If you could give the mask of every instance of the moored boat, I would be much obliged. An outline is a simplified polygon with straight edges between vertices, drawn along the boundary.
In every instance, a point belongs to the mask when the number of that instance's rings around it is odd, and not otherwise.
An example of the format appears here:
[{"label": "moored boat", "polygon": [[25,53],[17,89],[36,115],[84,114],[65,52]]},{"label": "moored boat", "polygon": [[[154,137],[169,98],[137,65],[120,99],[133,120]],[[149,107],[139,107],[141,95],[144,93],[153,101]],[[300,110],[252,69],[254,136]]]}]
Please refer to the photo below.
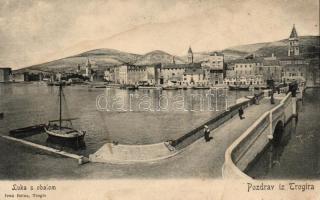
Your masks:
[{"label": "moored boat", "polygon": [[85,131],[82,131],[74,129],[71,124],[72,124],[71,121],[75,119],[61,119],[61,122],[70,122],[70,125],[63,125],[59,126],[56,122],[60,122],[60,120],[53,120],[49,121],[49,123],[44,129],[48,136],[48,141],[61,145],[66,146],[75,147],[76,149],[85,147],[84,139],[85,133]]},{"label": "moored boat", "polygon": [[229,88],[228,85],[213,85],[215,86],[211,86],[210,89],[228,89]]},{"label": "moored boat", "polygon": [[229,89],[232,90],[241,90],[248,91],[250,86],[248,85],[229,85]]},{"label": "moored boat", "polygon": [[210,87],[208,86],[193,86],[192,89],[210,89]]},{"label": "moored boat", "polygon": [[48,125],[45,126],[44,129],[48,136],[48,141],[54,143],[64,146],[70,146],[76,148],[76,149],[85,147],[84,137],[85,135],[85,131],[83,131],[77,130],[72,127],[72,121],[76,119],[77,118],[63,119],[62,118],[62,86],[63,88],[62,82],[60,82],[59,89],[59,119],[57,120],[53,120],[49,121]]},{"label": "moored boat", "polygon": [[158,89],[158,90],[163,88],[156,86],[138,86],[138,89]]},{"label": "moored boat", "polygon": [[100,85],[98,86],[94,86],[94,88],[106,88],[106,86],[104,85]]},{"label": "moored boat", "polygon": [[180,85],[179,84],[178,89],[182,89],[185,90],[189,88],[185,85]]},{"label": "moored boat", "polygon": [[18,138],[22,138],[24,137],[33,135],[43,132],[45,127],[45,124],[38,124],[40,125],[35,125],[22,128],[20,128],[12,130],[9,131],[9,134],[14,137]]},{"label": "moored boat", "polygon": [[165,86],[161,89],[166,90],[178,90],[179,88],[175,86],[170,86],[172,85],[169,86]]}]

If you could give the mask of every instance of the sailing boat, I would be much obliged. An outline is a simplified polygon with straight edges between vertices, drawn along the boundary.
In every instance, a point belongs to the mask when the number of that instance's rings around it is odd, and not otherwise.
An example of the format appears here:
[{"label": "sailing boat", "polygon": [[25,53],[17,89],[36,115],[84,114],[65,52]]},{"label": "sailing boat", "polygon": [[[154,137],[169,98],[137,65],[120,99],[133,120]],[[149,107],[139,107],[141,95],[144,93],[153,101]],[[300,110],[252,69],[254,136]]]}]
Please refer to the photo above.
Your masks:
[{"label": "sailing boat", "polygon": [[45,128],[45,132],[47,133],[48,137],[48,141],[54,143],[68,146],[72,145],[72,147],[81,148],[85,147],[84,139],[85,133],[85,131],[83,131],[77,130],[72,127],[72,121],[77,119],[78,118],[74,118],[62,119],[62,97],[63,93],[62,89],[63,85],[61,81],[60,80],[59,89],[59,119],[57,120],[51,120]]}]

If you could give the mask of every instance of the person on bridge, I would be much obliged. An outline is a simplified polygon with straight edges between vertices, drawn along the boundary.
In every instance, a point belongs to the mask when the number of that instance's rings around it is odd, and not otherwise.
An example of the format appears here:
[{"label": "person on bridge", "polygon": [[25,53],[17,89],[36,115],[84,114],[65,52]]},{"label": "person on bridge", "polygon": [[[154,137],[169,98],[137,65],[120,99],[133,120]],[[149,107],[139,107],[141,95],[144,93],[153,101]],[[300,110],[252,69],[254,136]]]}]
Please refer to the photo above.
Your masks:
[{"label": "person on bridge", "polygon": [[238,111],[240,120],[244,119],[246,117],[243,116],[244,112],[242,107],[240,107]]},{"label": "person on bridge", "polygon": [[206,124],[204,127],[204,137],[206,142],[208,142],[212,139],[214,138],[209,136],[210,134],[210,130],[208,126]]}]

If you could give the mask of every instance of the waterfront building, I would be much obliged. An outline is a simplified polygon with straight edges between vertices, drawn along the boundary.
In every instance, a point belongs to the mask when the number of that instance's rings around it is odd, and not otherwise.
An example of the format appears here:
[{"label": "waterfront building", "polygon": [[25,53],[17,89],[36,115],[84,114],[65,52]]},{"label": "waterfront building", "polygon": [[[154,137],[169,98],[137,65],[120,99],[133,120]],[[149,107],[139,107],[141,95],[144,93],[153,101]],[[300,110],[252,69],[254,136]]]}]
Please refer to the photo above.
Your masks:
[{"label": "waterfront building", "polygon": [[305,82],[306,80],[306,73],[307,63],[306,63],[304,58],[295,58],[291,59],[288,59],[282,60],[282,63],[284,62],[288,64],[282,64],[284,66],[283,69],[284,69],[283,76],[283,81],[289,82],[296,81],[301,82]]},{"label": "waterfront building", "polygon": [[171,64],[161,64],[160,77],[160,84],[166,84],[170,81],[175,80],[173,81],[181,80],[183,76],[187,69],[201,69],[201,64],[199,63],[180,64],[169,63]]},{"label": "waterfront building", "polygon": [[235,64],[230,63],[226,64],[225,71],[225,78],[229,78],[236,77],[235,71],[234,69],[234,65]]},{"label": "waterfront building", "polygon": [[115,79],[115,83],[122,84],[127,84],[128,80],[128,67],[125,63],[125,65],[122,65],[115,68],[114,75]]},{"label": "waterfront building", "polygon": [[183,75],[182,85],[183,84],[189,86],[199,85],[204,86],[209,84],[208,79],[206,75],[206,73],[204,69],[198,68],[187,68]]},{"label": "waterfront building", "polygon": [[223,80],[225,76],[224,63],[224,56],[222,53],[214,52],[213,51],[201,64],[201,66],[206,72],[209,83],[213,85],[222,84],[223,84]]},{"label": "waterfront building", "polygon": [[263,76],[266,81],[268,82],[268,80],[272,80],[279,83],[282,81],[283,69],[283,68],[280,64],[279,60],[273,59],[264,59],[263,62],[263,66],[259,67],[258,72],[258,74]]},{"label": "waterfront building", "polygon": [[105,79],[105,72],[111,67],[101,65],[97,65],[95,70],[92,69],[91,72],[91,78],[92,76],[91,80],[94,81],[104,81]]},{"label": "waterfront building", "polygon": [[202,67],[209,67],[211,69],[218,69],[222,70],[224,67],[224,55],[222,53],[216,52],[212,52],[214,53],[210,53],[209,56],[204,59],[201,64]]},{"label": "waterfront building", "polygon": [[105,69],[104,74],[104,81],[109,82],[115,82],[115,67],[109,67]]},{"label": "waterfront building", "polygon": [[16,73],[13,73],[12,78],[13,82],[23,82],[28,80],[28,73],[26,72],[20,72]]},{"label": "waterfront building", "polygon": [[251,58],[239,59],[234,61],[234,66],[235,76],[238,77],[245,77],[255,75],[260,75],[259,68],[262,67],[263,67],[263,59],[261,58],[257,58],[254,56]]},{"label": "waterfront building", "polygon": [[11,74],[12,72],[11,68],[0,68],[0,83],[5,83],[10,81]]},{"label": "waterfront building", "polygon": [[[160,66],[159,64],[149,65],[132,65],[126,64],[114,68],[113,72],[112,70],[106,73],[114,73],[114,77],[115,83],[124,84],[137,84],[140,82],[144,82],[149,84],[150,85],[155,85],[159,84],[159,78]],[[109,74],[110,78],[113,75]]]}]

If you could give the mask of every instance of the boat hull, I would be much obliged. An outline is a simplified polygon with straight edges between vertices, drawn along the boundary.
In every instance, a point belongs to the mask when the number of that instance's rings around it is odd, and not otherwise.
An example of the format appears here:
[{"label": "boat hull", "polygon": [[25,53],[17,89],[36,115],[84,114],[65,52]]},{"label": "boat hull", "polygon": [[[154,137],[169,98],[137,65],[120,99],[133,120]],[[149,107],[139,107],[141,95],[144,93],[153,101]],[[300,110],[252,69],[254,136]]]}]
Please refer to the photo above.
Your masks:
[{"label": "boat hull", "polygon": [[12,130],[11,129],[9,133],[11,137],[12,136],[18,138],[23,138],[29,136],[36,135],[34,134],[39,134],[43,132],[45,128],[45,126],[44,124],[40,124],[38,125],[31,126],[23,128],[21,128]]},{"label": "boat hull", "polygon": [[233,86],[229,85],[229,90],[236,90],[249,91],[249,86]]},{"label": "boat hull", "polygon": [[211,88],[209,87],[199,87],[195,86],[197,87],[192,87],[192,89],[198,90],[205,89],[206,90]]},{"label": "boat hull", "polygon": [[76,136],[60,135],[62,136],[53,133],[53,132],[45,128],[45,132],[46,132],[48,136],[47,141],[49,143],[57,144],[57,145],[65,147],[70,147],[77,150],[78,149],[84,149],[86,146],[84,139],[85,134],[83,133],[80,134]]},{"label": "boat hull", "polygon": [[177,90],[180,88],[173,86],[166,86],[161,89],[165,90]]}]

